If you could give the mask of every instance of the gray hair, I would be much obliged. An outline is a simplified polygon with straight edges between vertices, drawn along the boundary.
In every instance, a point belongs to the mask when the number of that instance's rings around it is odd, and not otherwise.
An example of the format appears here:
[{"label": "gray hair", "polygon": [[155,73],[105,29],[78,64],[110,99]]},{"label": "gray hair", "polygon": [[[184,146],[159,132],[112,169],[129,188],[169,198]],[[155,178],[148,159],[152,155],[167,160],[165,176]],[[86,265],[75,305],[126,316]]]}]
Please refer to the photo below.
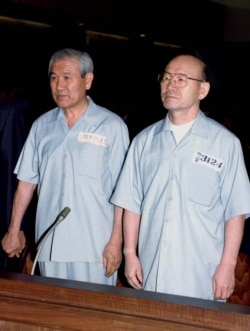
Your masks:
[{"label": "gray hair", "polygon": [[48,72],[49,78],[51,73],[51,68],[54,62],[62,60],[69,58],[75,58],[78,60],[79,64],[79,69],[81,77],[84,77],[87,73],[95,71],[94,70],[94,66],[93,61],[90,55],[86,52],[70,48],[66,48],[57,51],[52,55],[49,62]]}]

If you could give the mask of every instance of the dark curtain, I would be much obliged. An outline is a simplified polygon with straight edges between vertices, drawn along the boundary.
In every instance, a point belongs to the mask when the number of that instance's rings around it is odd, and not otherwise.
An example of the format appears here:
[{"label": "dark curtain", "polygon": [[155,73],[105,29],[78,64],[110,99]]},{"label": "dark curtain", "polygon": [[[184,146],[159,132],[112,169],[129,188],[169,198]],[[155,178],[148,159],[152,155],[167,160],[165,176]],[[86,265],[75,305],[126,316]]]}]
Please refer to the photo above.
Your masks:
[{"label": "dark curtain", "polygon": [[[17,185],[17,181],[16,177],[13,173],[16,163],[27,134],[27,132],[22,112],[10,105],[2,103],[0,106],[0,237],[2,238],[7,230],[10,218],[14,193]],[[0,270],[6,270],[6,256],[1,247],[0,248]]]}]

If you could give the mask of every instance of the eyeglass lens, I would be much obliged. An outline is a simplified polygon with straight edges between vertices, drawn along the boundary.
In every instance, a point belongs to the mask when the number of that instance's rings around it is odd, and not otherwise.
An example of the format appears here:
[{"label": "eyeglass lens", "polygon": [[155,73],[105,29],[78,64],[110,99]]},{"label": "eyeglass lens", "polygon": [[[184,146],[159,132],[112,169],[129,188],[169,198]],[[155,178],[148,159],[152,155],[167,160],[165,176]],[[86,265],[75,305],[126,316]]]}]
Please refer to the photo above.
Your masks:
[{"label": "eyeglass lens", "polygon": [[158,79],[159,83],[171,84],[169,83],[173,82],[176,86],[180,87],[182,87],[186,86],[188,77],[184,74],[173,74],[163,73],[165,74],[160,74],[158,75]]}]

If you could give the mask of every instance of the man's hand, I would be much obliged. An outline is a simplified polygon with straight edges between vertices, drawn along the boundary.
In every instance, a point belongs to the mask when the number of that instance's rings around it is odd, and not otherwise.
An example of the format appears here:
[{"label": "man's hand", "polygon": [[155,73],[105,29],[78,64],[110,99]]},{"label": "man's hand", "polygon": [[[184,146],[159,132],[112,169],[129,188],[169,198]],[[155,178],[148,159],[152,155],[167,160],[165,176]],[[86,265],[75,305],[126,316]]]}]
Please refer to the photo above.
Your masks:
[{"label": "man's hand", "polygon": [[231,266],[224,264],[220,264],[217,268],[213,276],[212,282],[214,295],[214,299],[217,300],[225,300],[229,298],[232,294],[234,289],[235,283],[235,269]]},{"label": "man's hand", "polygon": [[23,231],[19,231],[18,233],[14,234],[10,232],[7,232],[1,241],[3,250],[4,250],[9,258],[11,258],[15,256],[19,258],[21,256],[20,255],[25,247],[26,243],[26,239]]},{"label": "man's hand", "polygon": [[135,250],[131,249],[127,249],[127,250],[128,251],[124,252],[125,258],[125,275],[129,284],[134,288],[137,289],[142,289],[142,283],[143,279],[142,274],[141,264],[137,255],[136,254]]},{"label": "man's hand", "polygon": [[105,270],[106,268],[105,275],[106,277],[110,277],[111,276],[117,271],[121,264],[122,259],[122,255],[121,246],[122,245],[109,242],[105,247],[103,253],[103,263]]}]

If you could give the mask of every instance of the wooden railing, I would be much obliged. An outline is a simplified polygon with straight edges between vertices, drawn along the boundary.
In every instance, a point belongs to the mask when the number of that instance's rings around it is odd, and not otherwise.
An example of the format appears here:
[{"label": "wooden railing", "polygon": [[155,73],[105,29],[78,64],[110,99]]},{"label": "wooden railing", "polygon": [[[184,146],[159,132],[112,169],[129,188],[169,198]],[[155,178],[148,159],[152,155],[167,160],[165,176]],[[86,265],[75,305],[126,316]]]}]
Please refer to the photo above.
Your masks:
[{"label": "wooden railing", "polygon": [[179,331],[220,331],[250,331],[250,307],[246,306],[190,298],[136,290],[128,288],[109,286],[50,278],[25,274],[0,272],[0,330],[25,331],[34,331],[77,330],[100,331],[123,330],[158,331],[162,330]]}]

